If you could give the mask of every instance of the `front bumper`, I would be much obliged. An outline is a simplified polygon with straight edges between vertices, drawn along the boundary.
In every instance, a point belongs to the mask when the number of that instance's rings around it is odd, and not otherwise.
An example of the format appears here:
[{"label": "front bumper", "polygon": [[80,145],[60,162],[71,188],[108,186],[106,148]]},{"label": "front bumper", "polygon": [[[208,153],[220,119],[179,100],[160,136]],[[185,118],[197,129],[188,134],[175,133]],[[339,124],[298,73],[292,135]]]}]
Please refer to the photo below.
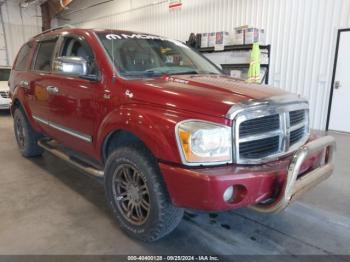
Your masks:
[{"label": "front bumper", "polygon": [[[333,159],[333,154],[335,147],[335,141],[333,137],[327,136],[312,141],[300,148],[294,155],[281,160],[262,165],[248,166],[229,165],[227,166],[200,168],[184,168],[160,163],[160,168],[164,178],[172,201],[175,206],[208,211],[220,211],[249,206],[258,211],[263,212],[277,212],[283,210],[290,202],[328,177],[332,174],[334,168]],[[223,194],[230,185],[234,187],[234,194],[232,201],[226,202],[223,198]]]}]

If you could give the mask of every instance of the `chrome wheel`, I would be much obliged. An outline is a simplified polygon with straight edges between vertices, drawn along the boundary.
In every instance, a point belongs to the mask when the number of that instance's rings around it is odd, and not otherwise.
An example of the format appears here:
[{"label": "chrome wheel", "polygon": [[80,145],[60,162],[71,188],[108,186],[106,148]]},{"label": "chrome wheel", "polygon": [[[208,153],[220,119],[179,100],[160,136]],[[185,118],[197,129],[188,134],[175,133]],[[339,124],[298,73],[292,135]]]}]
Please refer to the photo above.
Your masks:
[{"label": "chrome wheel", "polygon": [[17,141],[20,147],[20,148],[24,148],[25,144],[25,133],[24,128],[22,124],[22,122],[20,118],[17,118],[15,124],[15,129],[16,133]]},{"label": "chrome wheel", "polygon": [[113,178],[113,194],[116,205],[120,212],[127,221],[135,225],[140,225],[144,224],[149,216],[150,212],[150,202],[149,191],[144,179],[137,169],[132,166],[128,164],[123,164],[118,167],[114,173]]}]

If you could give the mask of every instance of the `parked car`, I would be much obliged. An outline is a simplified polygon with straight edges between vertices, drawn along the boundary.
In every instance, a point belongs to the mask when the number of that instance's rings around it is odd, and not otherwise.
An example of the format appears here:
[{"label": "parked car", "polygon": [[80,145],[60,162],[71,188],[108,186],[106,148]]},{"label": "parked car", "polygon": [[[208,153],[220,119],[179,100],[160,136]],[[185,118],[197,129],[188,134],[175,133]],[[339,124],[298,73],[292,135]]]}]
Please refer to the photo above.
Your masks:
[{"label": "parked car", "polygon": [[40,156],[45,149],[87,173],[101,179],[104,183],[107,199],[115,217],[123,230],[132,236],[147,241],[154,241],[170,233],[180,223],[185,208],[207,211],[224,211],[247,206],[261,212],[278,212],[303,193],[331,175],[333,167],[334,138],[328,136],[320,137],[310,134],[308,102],[296,95],[289,94],[279,89],[254,85],[223,75],[220,69],[208,60],[181,42],[153,35],[126,31],[62,28],[49,31],[36,36],[21,48],[14,64],[10,79],[10,86],[13,102],[11,109],[14,119],[14,131],[20,151],[26,157]]},{"label": "parked car", "polygon": [[8,82],[11,70],[11,68],[10,67],[6,67],[0,66],[0,109],[10,109],[11,100],[9,94],[9,89]]}]

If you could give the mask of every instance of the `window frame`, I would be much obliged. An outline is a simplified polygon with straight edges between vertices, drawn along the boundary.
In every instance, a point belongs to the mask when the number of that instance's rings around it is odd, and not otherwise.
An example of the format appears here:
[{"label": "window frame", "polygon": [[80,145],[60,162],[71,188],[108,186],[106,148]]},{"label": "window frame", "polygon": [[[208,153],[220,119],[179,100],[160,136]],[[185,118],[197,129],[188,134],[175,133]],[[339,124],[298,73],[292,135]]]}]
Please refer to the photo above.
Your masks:
[{"label": "window frame", "polygon": [[[73,33],[66,33],[59,35],[59,37],[54,54],[53,60],[59,57],[60,57],[64,47],[66,37],[67,38],[73,38],[82,42],[89,50],[93,57],[92,58],[95,64],[96,68],[96,74],[98,81],[96,82],[101,82],[101,73],[96,57],[97,57],[93,49],[87,40],[85,36],[79,34]],[[85,80],[85,79],[75,75],[69,75],[70,78]],[[61,76],[63,75],[55,71],[51,67],[51,72],[53,75],[57,75]]]},{"label": "window frame", "polygon": [[[36,40],[35,53],[31,62],[30,71],[38,73],[52,74],[53,63],[57,50],[59,39],[59,35],[55,35],[47,37],[46,37]],[[49,71],[38,70],[34,68],[38,57],[39,50],[41,43],[46,42],[50,42],[52,41],[56,41],[55,44],[51,57],[51,66]]]},{"label": "window frame", "polygon": [[[124,31],[112,30],[109,31],[111,32],[103,31],[96,31],[96,29],[93,33],[104,53],[104,56],[107,58],[110,65],[115,76],[124,80],[130,81],[135,80],[146,79],[150,79],[154,78],[153,76],[147,77],[142,76],[136,77],[131,77],[123,75],[124,74],[120,72],[120,70],[114,62],[111,57],[107,49],[104,45],[101,39],[100,34],[105,34],[107,35],[109,33],[113,34],[124,33]],[[219,71],[220,75],[224,75],[222,68],[221,68],[216,64],[210,60],[200,52],[196,49],[190,46],[187,46],[198,55],[208,62],[215,68]],[[176,40],[175,40],[171,38],[164,37],[165,39],[172,40],[180,42],[185,45],[187,44],[182,41]],[[144,35],[156,36],[158,35],[146,34]]]}]

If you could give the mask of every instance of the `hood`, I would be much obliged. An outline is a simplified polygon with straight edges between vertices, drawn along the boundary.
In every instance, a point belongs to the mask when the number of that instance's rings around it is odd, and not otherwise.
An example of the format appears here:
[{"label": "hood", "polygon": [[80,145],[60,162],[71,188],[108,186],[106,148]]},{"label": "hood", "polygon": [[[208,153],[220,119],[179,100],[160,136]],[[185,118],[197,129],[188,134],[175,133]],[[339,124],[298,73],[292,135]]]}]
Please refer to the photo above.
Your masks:
[{"label": "hood", "polygon": [[259,100],[267,98],[287,94],[282,90],[261,85],[246,84],[245,82],[227,76],[217,75],[179,75],[175,76],[168,76],[152,79],[128,80],[127,89],[133,93],[133,100],[160,105],[176,109],[196,112],[219,117],[225,117],[228,111],[233,105],[250,100]]}]

